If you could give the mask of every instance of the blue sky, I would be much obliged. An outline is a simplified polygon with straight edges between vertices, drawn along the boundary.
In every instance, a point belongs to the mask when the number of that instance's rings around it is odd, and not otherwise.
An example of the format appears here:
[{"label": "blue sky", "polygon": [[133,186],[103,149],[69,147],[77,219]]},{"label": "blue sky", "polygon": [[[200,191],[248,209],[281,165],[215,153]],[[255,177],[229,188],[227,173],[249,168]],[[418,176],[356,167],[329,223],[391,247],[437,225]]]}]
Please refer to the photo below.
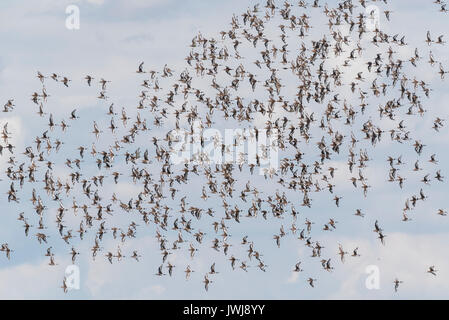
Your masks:
[{"label": "blue sky", "polygon": [[[287,231],[292,223],[291,218],[247,221],[229,226],[234,254],[244,260],[246,248],[239,245],[241,238],[247,234],[262,253],[268,270],[262,273],[251,260],[249,272],[231,269],[228,259],[210,248],[213,232],[211,225],[214,220],[205,216],[197,226],[206,233],[206,240],[193,261],[180,250],[168,259],[178,265],[173,278],[155,276],[161,257],[155,237],[155,228],[150,227],[138,232],[138,237],[120,246],[127,257],[136,249],[142,255],[140,263],[128,258],[112,265],[103,257],[107,250],[116,250],[118,242],[107,235],[98,258],[93,262],[90,256],[93,228],[85,241],[74,240],[73,244],[81,253],[77,262],[81,271],[81,288],[64,294],[61,288],[65,268],[70,264],[70,248],[60,239],[53,221],[57,206],[51,204],[46,217],[57,266],[49,266],[44,246],[36,242],[34,229],[26,239],[17,213],[24,211],[31,217],[35,213],[27,200],[32,189],[25,187],[20,205],[7,203],[5,196],[0,199],[0,242],[8,242],[14,251],[11,261],[0,255],[0,298],[9,299],[55,298],[60,299],[188,299],[382,299],[446,298],[449,287],[448,218],[436,215],[437,209],[448,208],[446,183],[432,182],[430,188],[419,182],[425,172],[433,175],[438,168],[426,162],[436,152],[442,174],[447,176],[449,155],[447,148],[449,135],[445,126],[437,135],[431,128],[435,116],[448,120],[447,103],[449,97],[447,81],[440,81],[437,67],[431,68],[423,61],[417,71],[407,64],[406,70],[430,84],[433,90],[431,98],[423,100],[428,111],[423,119],[406,118],[407,129],[426,144],[425,153],[419,158],[424,170],[418,173],[409,172],[418,158],[409,145],[392,144],[387,133],[376,149],[367,149],[372,161],[364,172],[372,188],[365,199],[361,190],[352,187],[344,153],[334,158],[332,164],[336,169],[336,194],[343,196],[342,205],[336,208],[329,193],[312,194],[313,206],[309,209],[298,207],[303,196],[287,191],[287,198],[299,208],[298,226],[304,227],[305,217],[315,222],[313,239],[324,245],[323,256],[333,259],[334,272],[323,271],[319,261],[311,257],[303,242],[290,235],[283,239],[279,250],[272,238],[282,224]],[[15,112],[0,115],[0,125],[8,122],[18,152],[32,144],[35,137],[42,134],[50,113],[59,121],[67,118],[75,107],[80,118],[63,137],[65,143],[60,154],[55,156],[55,174],[65,179],[70,171],[62,164],[67,157],[76,158],[76,151],[69,146],[91,145],[94,140],[91,130],[94,119],[106,130],[109,119],[105,114],[110,103],[114,102],[118,113],[125,107],[130,117],[135,117],[141,79],[135,72],[139,63],[145,60],[145,69],[160,70],[166,63],[178,74],[185,69],[191,39],[200,32],[206,37],[220,38],[219,32],[229,28],[232,15],[241,13],[259,1],[177,0],[89,0],[71,1],[39,0],[30,5],[30,1],[1,1],[0,6],[0,39],[3,44],[0,59],[0,102],[15,98]],[[410,46],[398,53],[407,61],[416,46],[425,62],[430,49],[443,66],[449,66],[447,45],[428,47],[424,42],[428,29],[434,37],[444,34],[447,41],[448,14],[439,13],[432,0],[397,1],[391,2],[392,22],[381,16],[380,27],[390,34],[404,34]],[[47,76],[53,72],[72,79],[69,89],[45,79],[50,96],[45,106],[46,116],[40,119],[36,114],[37,108],[30,100],[30,95],[42,87],[36,76],[38,70]],[[396,183],[388,183],[388,154],[396,157],[402,154],[405,163],[406,185],[402,191]],[[200,198],[202,179],[192,177],[192,183],[183,190],[189,202],[222,210],[220,199],[211,198],[205,205]],[[410,213],[411,222],[401,222],[404,203],[407,197],[418,192],[421,186],[430,198]],[[250,176],[244,171],[236,183],[242,188],[248,180],[266,195],[283,189],[259,176]],[[113,191],[125,198],[135,197],[140,188],[124,177],[119,185],[107,184],[103,191],[109,198]],[[80,30],[67,30],[65,9],[70,3],[80,7]],[[366,266],[378,265],[380,273],[380,290],[368,290],[365,286]],[[216,262],[219,274],[213,277],[209,292],[205,292],[201,281],[212,262]],[[360,258],[348,257],[343,265],[337,256],[339,242],[348,252],[359,246]],[[107,102],[96,99],[99,91],[97,80],[103,77],[109,81]],[[381,246],[373,230],[375,219],[379,221],[387,236],[385,246]],[[324,21],[317,18],[312,34],[317,35],[329,30]],[[330,217],[339,221],[336,231],[326,232],[321,230]],[[238,127],[236,123],[222,121],[218,118],[214,126],[220,130]],[[386,127],[398,124],[378,121],[377,102],[373,101],[372,119]],[[66,223],[76,228],[80,220],[68,210]],[[250,62],[256,59],[257,52],[249,47],[242,54]],[[195,271],[190,280],[186,281],[182,272],[188,263]],[[86,174],[97,174],[95,163],[85,161]],[[91,73],[96,79],[93,88],[87,87],[83,77]],[[142,149],[152,146],[148,137],[140,136],[138,142]],[[296,83],[286,78],[286,96],[295,90]],[[425,272],[430,265],[435,265],[439,271],[436,279]],[[398,293],[393,291],[393,280],[397,277],[404,281]],[[291,272],[299,259],[305,271],[298,275]],[[318,278],[316,288],[310,288],[305,280],[309,277]],[[132,219],[120,216],[114,222],[126,226]],[[353,102],[355,98],[347,89],[339,96]],[[6,191],[10,184],[2,172],[1,189]],[[163,129],[154,129],[155,135],[175,124],[168,119]],[[358,207],[366,214],[364,219],[353,215]],[[0,160],[1,171],[8,167],[4,155]],[[364,53],[371,58],[375,56],[376,48]],[[362,69],[365,65],[355,65],[351,73]],[[274,23],[268,34],[278,32]],[[64,206],[72,207],[70,195]],[[111,141],[103,140],[97,144],[105,146]],[[198,80],[198,85],[207,90],[205,84]],[[232,205],[245,205],[237,199]],[[363,147],[370,148],[368,143],[360,142]],[[328,1],[330,7],[337,1]],[[169,80],[160,80],[165,86]]]}]

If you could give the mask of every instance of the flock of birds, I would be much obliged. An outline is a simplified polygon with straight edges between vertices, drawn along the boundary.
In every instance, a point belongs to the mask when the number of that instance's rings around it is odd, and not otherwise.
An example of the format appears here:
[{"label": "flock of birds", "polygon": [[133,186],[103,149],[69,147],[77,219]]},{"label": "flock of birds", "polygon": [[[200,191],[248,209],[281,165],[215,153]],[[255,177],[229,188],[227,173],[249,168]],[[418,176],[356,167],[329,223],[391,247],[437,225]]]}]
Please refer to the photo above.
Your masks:
[{"label": "flock of birds", "polygon": [[[424,119],[427,111],[423,100],[433,94],[430,84],[410,74],[424,65],[430,66],[443,80],[447,72],[432,51],[433,46],[445,46],[444,36],[427,34],[428,53],[422,53],[416,48],[412,56],[404,58],[397,52],[408,45],[404,35],[386,34],[381,29],[369,30],[365,26],[374,13],[364,12],[368,4],[386,5],[388,1],[343,0],[333,8],[318,1],[268,1],[250,8],[240,16],[234,15],[229,29],[221,32],[218,39],[197,35],[192,40],[184,71],[178,72],[166,65],[161,70],[147,70],[143,61],[134,70],[141,84],[137,107],[118,109],[108,96],[109,80],[86,75],[85,86],[99,88],[98,100],[104,104],[108,125],[97,119],[90,124],[92,142],[78,141],[79,146],[63,140],[82,118],[76,108],[62,120],[46,112],[46,102],[52,98],[46,89],[57,83],[69,90],[73,81],[64,75],[37,73],[42,87],[30,96],[39,116],[49,120],[42,132],[20,152],[11,142],[14,135],[5,123],[1,133],[0,156],[8,157],[6,175],[8,182],[7,200],[14,207],[30,198],[32,209],[17,214],[27,237],[33,237],[45,247],[50,266],[57,265],[49,234],[54,223],[60,238],[67,244],[73,263],[82,255],[101,256],[112,264],[125,258],[120,245],[138,236],[138,232],[147,226],[154,231],[162,258],[160,266],[154,268],[157,276],[171,276],[181,267],[187,280],[194,271],[191,265],[175,266],[169,257],[178,250],[184,250],[193,259],[203,243],[217,252],[222,252],[232,269],[247,271],[251,266],[265,272],[268,267],[255,243],[244,234],[236,243],[229,231],[237,223],[251,224],[252,219],[276,220],[283,223],[272,239],[279,248],[284,237],[292,236],[305,245],[324,270],[332,272],[332,254],[344,263],[346,256],[359,257],[358,247],[347,253],[341,244],[336,251],[323,258],[323,246],[315,237],[319,232],[335,230],[339,222],[332,218],[321,228],[316,228],[311,218],[300,217],[312,206],[313,193],[329,193],[337,208],[344,199],[334,193],[338,187],[334,181],[336,171],[342,169],[331,165],[333,160],[346,155],[350,184],[366,198],[370,190],[365,171],[373,155],[369,153],[389,136],[390,142],[409,147],[416,155],[412,172],[427,170],[420,183],[424,186],[433,181],[444,182],[436,153],[425,157],[427,145],[407,129],[407,118]],[[194,131],[194,123],[199,122],[202,130],[223,123],[254,130],[257,141],[256,119],[263,119],[263,128],[269,133],[277,130],[279,134],[272,147],[282,152],[279,168],[263,168],[263,178],[276,184],[276,190],[271,195],[249,181],[240,188],[239,182],[244,174],[252,176],[268,156],[265,152],[258,154],[256,163],[210,163],[207,154],[199,152],[193,161],[174,166],[170,161],[176,141],[170,130]],[[391,155],[388,160],[388,181],[402,188],[406,182],[406,158]],[[106,186],[124,182],[133,183],[140,191],[130,198],[120,198],[116,193],[105,195]],[[421,187],[406,200],[402,215],[402,221],[408,221],[411,210],[428,197]],[[237,136],[231,146],[216,140],[223,155],[240,143],[247,142],[253,137]],[[328,31],[316,36],[312,19],[316,14],[327,22]],[[202,279],[207,292],[218,269],[214,261]],[[381,245],[386,245],[386,234],[376,219],[373,230]],[[444,117],[434,116],[430,130],[438,132],[446,126]],[[76,247],[85,237],[93,242],[89,253],[77,251]],[[105,238],[118,240],[117,250],[107,250],[101,245]],[[10,98],[4,105],[3,112],[15,112],[15,100]],[[52,169],[61,164],[71,173],[62,177]],[[197,192],[183,194],[191,186],[197,188],[199,179],[206,179]],[[66,222],[67,214],[79,222],[75,230]],[[367,116],[375,106],[381,123]],[[12,251],[6,242],[0,249],[10,259]],[[248,253],[239,257],[231,248],[240,246]],[[134,249],[127,257],[138,261],[142,254]],[[313,288],[318,280],[306,276],[303,280]],[[436,0],[440,12],[447,13],[446,3]],[[391,10],[384,10],[384,16],[389,21],[395,16]],[[299,261],[293,268],[292,272],[304,272]],[[362,209],[354,209],[354,215],[363,218],[365,214]],[[430,266],[427,273],[437,276],[436,266]],[[49,217],[51,208],[56,208],[55,222]],[[245,58],[247,51],[257,54],[256,59]],[[402,282],[398,278],[393,281],[396,292]],[[68,288],[65,277],[61,288],[67,293]],[[438,209],[437,215],[446,216],[446,210]],[[282,79],[292,77],[293,87]],[[58,164],[62,152],[67,159]],[[283,229],[289,218],[292,226]],[[380,127],[387,122],[391,128]],[[142,138],[151,144],[140,143]],[[211,230],[200,230],[212,225]]]}]

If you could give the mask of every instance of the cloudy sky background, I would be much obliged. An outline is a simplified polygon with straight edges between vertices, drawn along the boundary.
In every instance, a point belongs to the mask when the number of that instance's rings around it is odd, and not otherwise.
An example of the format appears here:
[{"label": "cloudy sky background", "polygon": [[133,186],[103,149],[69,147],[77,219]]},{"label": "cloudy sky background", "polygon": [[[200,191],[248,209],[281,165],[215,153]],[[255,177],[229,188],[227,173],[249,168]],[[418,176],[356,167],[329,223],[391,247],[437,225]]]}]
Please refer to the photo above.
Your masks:
[{"label": "cloudy sky background", "polygon": [[[419,190],[420,184],[411,185],[408,190],[400,190],[397,184],[387,183],[388,169],[385,156],[403,154],[407,167],[411,169],[417,157],[408,148],[390,144],[387,135],[365,173],[372,188],[366,200],[359,189],[355,193],[348,179],[344,161],[335,163],[339,195],[344,196],[342,205],[337,211],[328,193],[316,197],[306,216],[312,217],[318,230],[332,217],[339,221],[337,230],[331,233],[322,232],[313,238],[325,246],[326,257],[331,257],[335,268],[331,274],[322,270],[318,261],[310,261],[310,253],[300,241],[286,240],[278,250],[272,238],[282,223],[287,230],[290,222],[271,221],[270,225],[259,220],[230,229],[236,240],[249,233],[263,253],[268,268],[265,274],[253,266],[248,274],[240,270],[232,272],[227,261],[217,254],[217,268],[220,274],[214,277],[209,292],[205,292],[201,282],[214,250],[201,250],[193,261],[181,255],[172,257],[181,270],[188,263],[197,272],[186,282],[180,269],[175,278],[154,276],[160,263],[158,245],[151,233],[128,241],[121,249],[129,254],[136,248],[142,256],[140,263],[127,259],[111,265],[102,256],[93,262],[88,251],[92,243],[80,243],[77,248],[82,254],[78,261],[81,271],[81,288],[65,294],[60,288],[66,266],[70,264],[69,248],[62,243],[55,246],[57,266],[50,268],[42,246],[32,237],[24,238],[21,223],[16,220],[18,212],[26,210],[26,205],[14,206],[6,202],[6,196],[0,199],[0,241],[9,243],[14,252],[11,261],[0,255],[0,298],[11,299],[27,298],[86,299],[309,299],[317,298],[344,299],[348,298],[367,299],[448,298],[449,287],[448,218],[435,215],[439,208],[448,208],[447,185],[433,182],[431,188],[423,188],[430,199],[422,204],[409,216],[414,220],[406,223],[401,222],[401,212],[406,198]],[[70,90],[50,82],[47,88],[51,95],[46,111],[59,119],[68,116],[75,107],[81,117],[101,118],[106,111],[105,106],[95,98],[99,90],[87,89],[83,79],[87,73],[110,80],[108,95],[119,111],[123,105],[134,109],[138,92],[135,70],[140,62],[145,61],[145,69],[159,69],[166,63],[177,72],[183,71],[191,40],[200,30],[204,36],[219,38],[219,32],[228,28],[232,15],[243,12],[256,1],[180,0],[100,0],[70,1],[41,0],[32,1],[4,1],[0,2],[0,39],[3,44],[0,59],[0,102],[15,98],[16,109],[13,113],[0,115],[0,124],[8,122],[18,151],[30,145],[48,119],[36,116],[36,107],[30,100],[31,93],[41,88],[36,75],[38,70],[47,75],[53,72],[73,79]],[[433,37],[446,33],[444,26],[448,26],[448,15],[440,13],[432,1],[415,1],[395,0],[391,5],[393,23],[388,23],[382,15],[381,24],[390,33],[404,34],[411,45],[410,55],[417,46],[424,60],[428,59],[428,48],[424,41],[427,30],[431,30]],[[447,81],[440,82],[436,67],[419,75],[433,86],[432,99],[425,100],[429,115],[426,121],[407,120],[407,128],[427,145],[421,164],[433,175],[436,168],[424,162],[430,154],[437,153],[443,175],[448,175],[448,132],[445,128],[437,135],[431,129],[433,115],[448,119],[447,102],[449,97]],[[69,30],[65,27],[66,7],[72,3],[80,7],[81,30]],[[378,265],[380,272],[380,290],[368,290],[365,286],[365,268],[370,265]],[[347,257],[345,264],[341,264],[337,255],[339,242],[349,251],[358,246],[361,258]],[[91,122],[86,122],[85,127],[76,127],[77,133],[64,140],[67,144],[85,139],[91,129]],[[387,235],[386,246],[381,246],[372,229],[377,218]],[[449,67],[447,47],[431,47],[438,61]],[[134,190],[132,184],[109,187],[114,191],[132,196]],[[295,275],[290,272],[299,258],[305,272]],[[305,279],[310,276],[318,279],[316,289],[309,288]],[[398,293],[394,293],[393,280],[397,277],[404,281]],[[437,278],[425,272],[430,265],[435,265],[439,272]],[[356,208],[362,208],[366,215],[364,219],[353,216]],[[260,176],[253,184],[263,189],[265,180]],[[199,196],[199,190],[188,191],[189,196]],[[319,31],[329,28],[324,24],[314,26]],[[5,193],[9,184],[4,180],[1,185]],[[5,167],[5,155],[1,160],[2,171]],[[110,242],[111,250],[116,247],[116,242]],[[415,177],[422,178],[424,170]],[[107,247],[109,239],[102,246]]]}]

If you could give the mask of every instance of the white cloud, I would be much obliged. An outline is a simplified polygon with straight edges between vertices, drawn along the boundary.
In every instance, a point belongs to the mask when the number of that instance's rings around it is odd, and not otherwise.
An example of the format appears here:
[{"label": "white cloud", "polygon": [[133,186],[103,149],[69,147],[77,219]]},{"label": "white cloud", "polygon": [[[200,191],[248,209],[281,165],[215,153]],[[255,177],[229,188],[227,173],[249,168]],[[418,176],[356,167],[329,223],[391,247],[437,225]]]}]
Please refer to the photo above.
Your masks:
[{"label": "white cloud", "polygon": [[62,282],[64,277],[64,265],[59,265],[51,267],[48,264],[48,259],[36,264],[31,264],[27,263],[18,265],[19,266],[8,267],[0,269],[0,281],[2,284],[0,287],[0,298],[3,299],[43,299],[42,298],[55,296],[55,293],[59,292],[58,287],[62,286]]}]

